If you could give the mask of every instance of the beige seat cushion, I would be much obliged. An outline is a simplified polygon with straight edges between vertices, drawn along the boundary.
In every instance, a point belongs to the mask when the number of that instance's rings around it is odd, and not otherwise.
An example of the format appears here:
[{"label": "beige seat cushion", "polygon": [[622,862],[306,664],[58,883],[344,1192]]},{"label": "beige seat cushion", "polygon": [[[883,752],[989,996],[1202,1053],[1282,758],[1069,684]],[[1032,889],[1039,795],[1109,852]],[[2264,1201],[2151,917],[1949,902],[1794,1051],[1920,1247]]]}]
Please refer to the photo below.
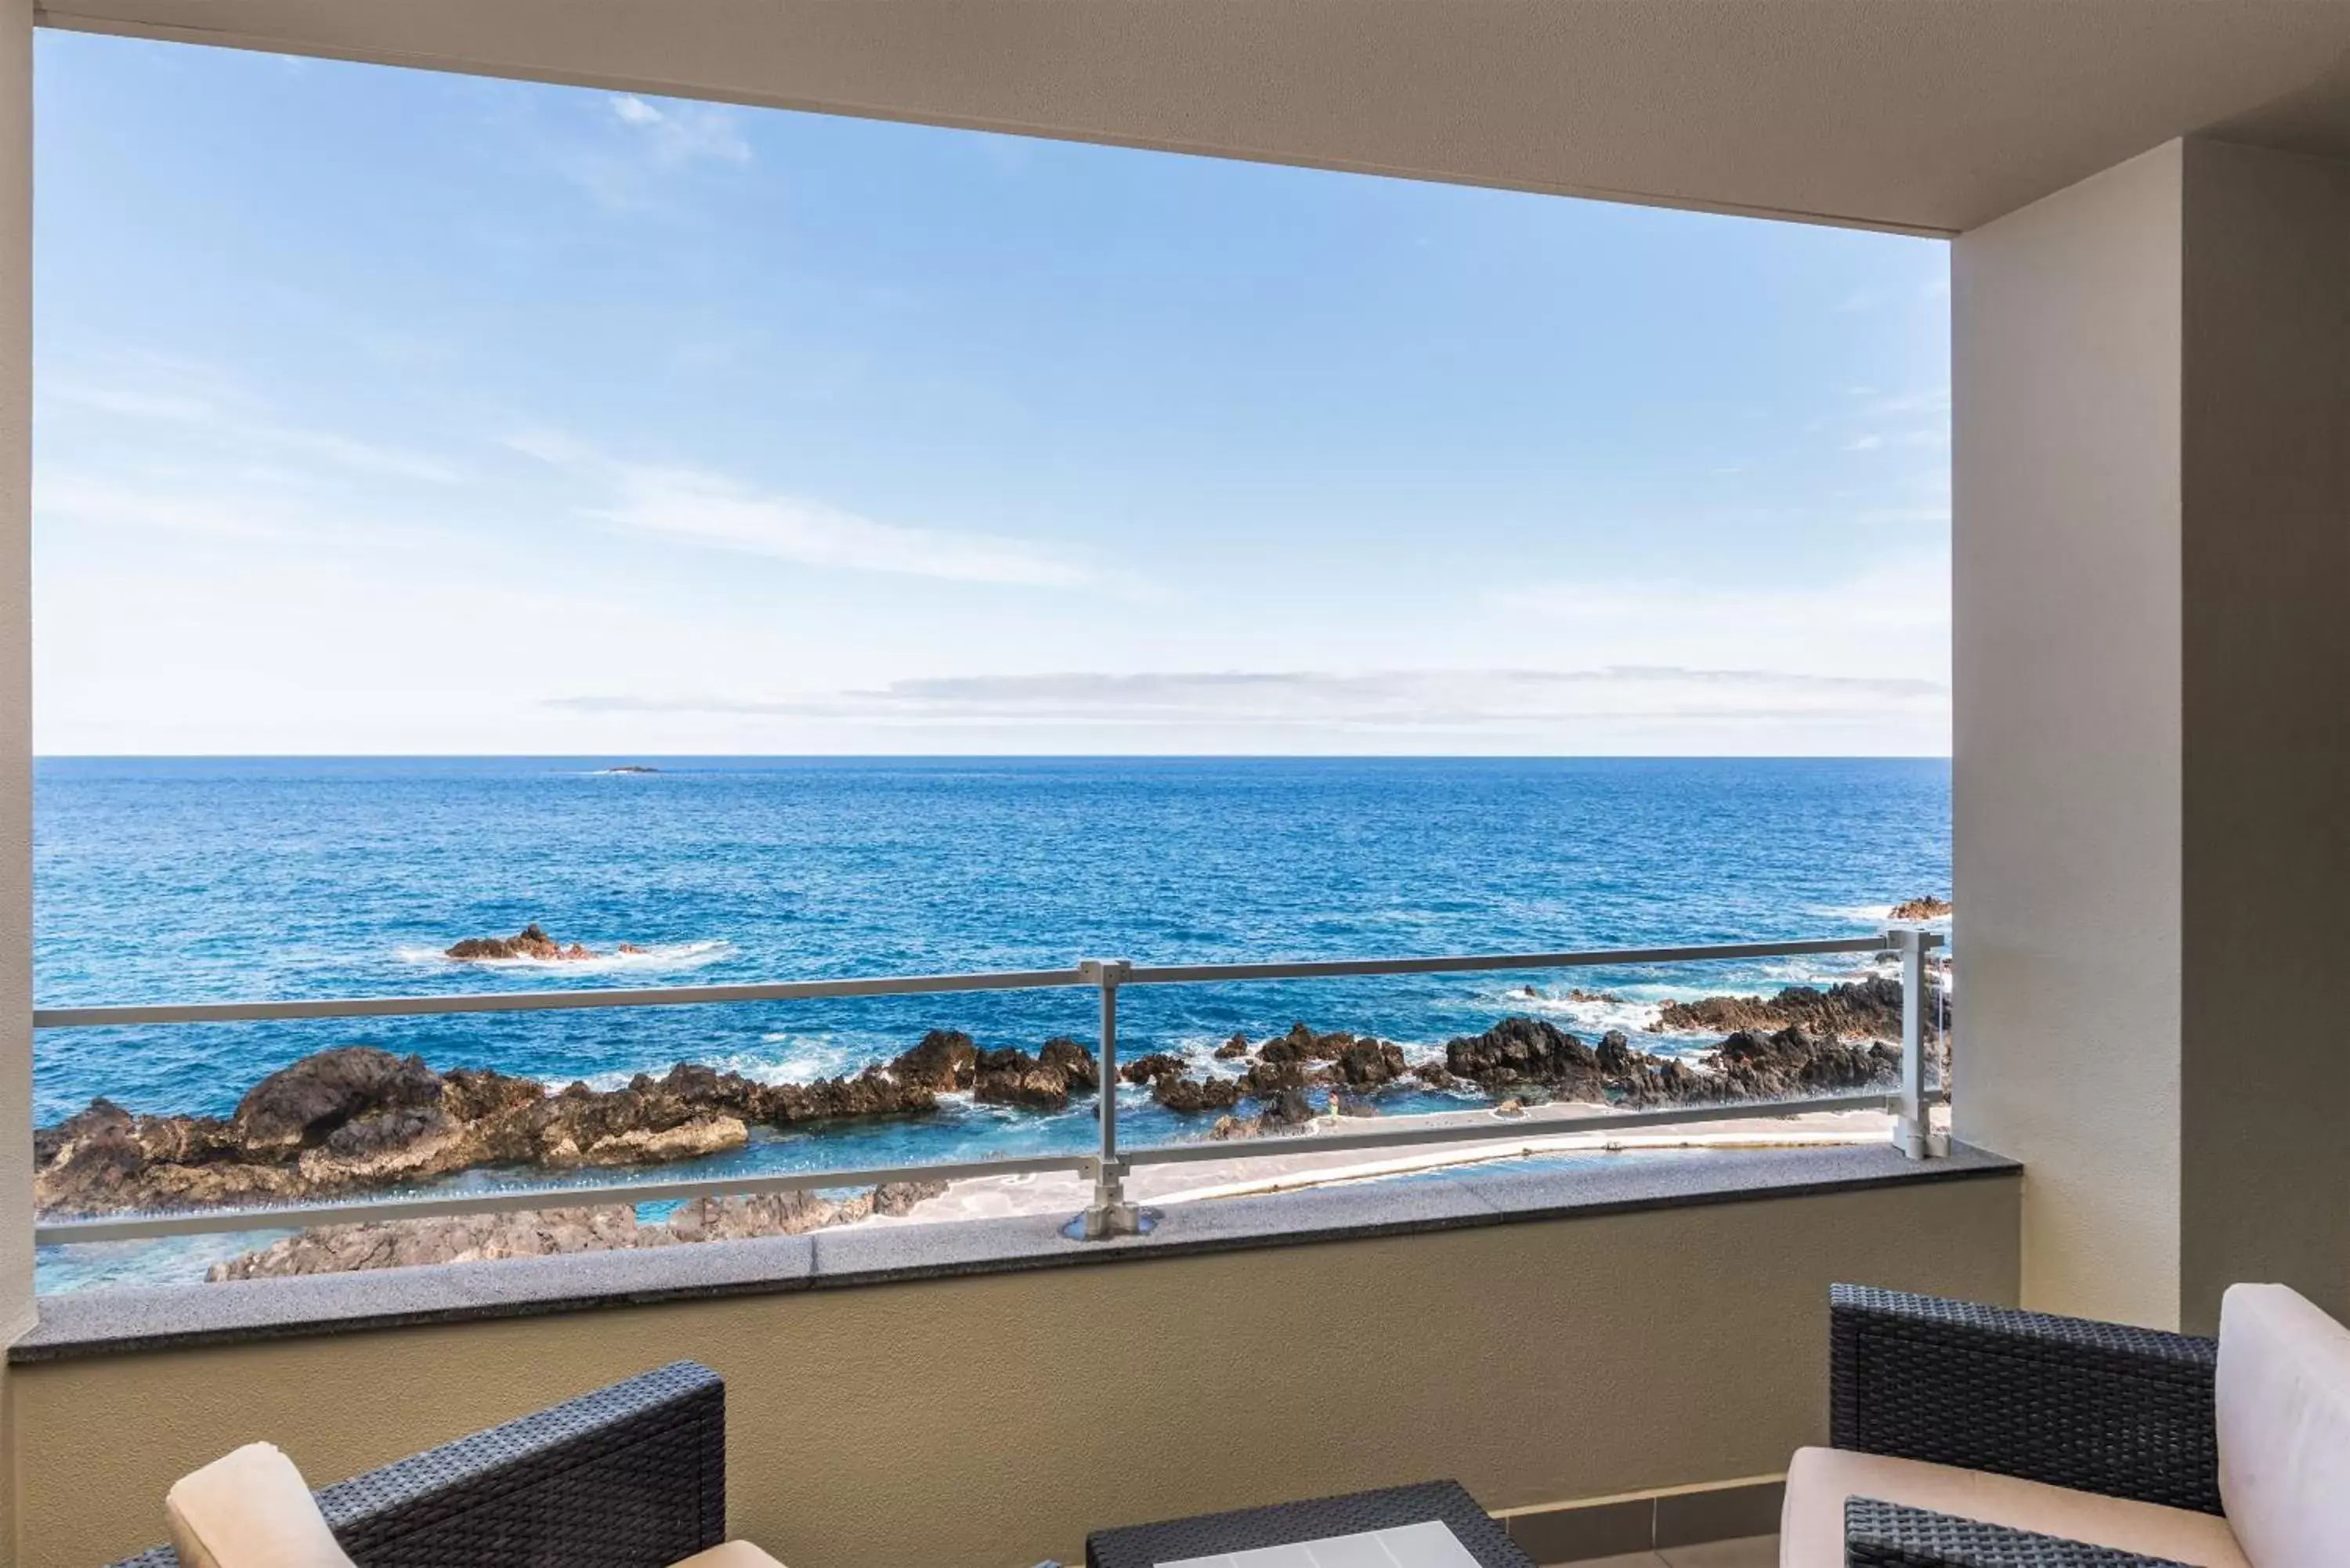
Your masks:
[{"label": "beige seat cushion", "polygon": [[166,1495],[165,1509],[175,1550],[183,1568],[354,1568],[326,1523],[305,1480],[291,1461],[273,1445],[254,1442],[179,1480]]},{"label": "beige seat cushion", "polygon": [[2213,1515],[2074,1491],[2012,1478],[1838,1449],[1809,1448],[1799,1450],[1791,1464],[1782,1513],[1781,1568],[1845,1568],[1844,1504],[1850,1496],[1866,1497],[2191,1564],[2198,1568],[2251,1568],[2225,1521]]},{"label": "beige seat cushion", "polygon": [[[183,1568],[356,1568],[330,1532],[297,1468],[274,1445],[254,1442],[181,1479],[167,1493],[166,1511],[175,1550]],[[774,1557],[749,1542],[736,1539],[684,1558],[672,1568],[785,1568]]]},{"label": "beige seat cushion", "polygon": [[785,1568],[782,1564],[760,1548],[745,1541],[731,1541],[681,1560],[671,1568]]},{"label": "beige seat cushion", "polygon": [[2294,1568],[2350,1562],[2350,1332],[2291,1289],[2279,1284],[2237,1284],[2223,1298],[2217,1376],[2217,1418],[2220,1490],[2230,1519],[2250,1558],[2262,1568]]}]

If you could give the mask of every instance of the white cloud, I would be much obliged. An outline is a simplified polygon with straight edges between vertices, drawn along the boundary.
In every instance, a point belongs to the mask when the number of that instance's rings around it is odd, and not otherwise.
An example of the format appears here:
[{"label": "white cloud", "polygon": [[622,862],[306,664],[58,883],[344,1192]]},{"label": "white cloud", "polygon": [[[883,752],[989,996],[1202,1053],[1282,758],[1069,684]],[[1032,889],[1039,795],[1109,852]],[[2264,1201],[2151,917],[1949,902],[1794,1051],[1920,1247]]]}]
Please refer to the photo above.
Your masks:
[{"label": "white cloud", "polygon": [[560,134],[549,134],[539,149],[554,172],[580,190],[607,213],[636,218],[680,215],[692,189],[687,177],[698,171],[743,169],[756,161],[740,112],[727,106],[619,94],[588,103],[593,120],[567,119]]},{"label": "white cloud", "polygon": [[131,483],[87,475],[45,464],[36,477],[32,514],[39,523],[63,522],[140,526],[213,539],[270,542],[286,537],[286,531],[252,505],[184,485]]},{"label": "white cloud", "polygon": [[1939,753],[1948,747],[1948,688],[1933,681],[1891,677],[1822,678],[1762,670],[1611,667],[1579,670],[1246,670],[961,676],[902,680],[877,689],[770,695],[591,695],[559,699],[548,705],[588,722],[703,734],[724,733],[763,743],[851,735],[867,750],[1071,749],[1137,753]]},{"label": "white cloud", "polygon": [[1855,393],[1865,400],[1857,411],[1862,417],[1872,417],[1948,414],[1952,403],[1949,388],[1943,387],[1892,395],[1876,392],[1872,389],[1856,389]]},{"label": "white cloud", "polygon": [[42,389],[61,400],[106,414],[126,418],[188,423],[204,422],[215,416],[215,405],[206,398],[186,390],[66,381]]},{"label": "white cloud", "polygon": [[1937,546],[1912,535],[1911,543],[1837,579],[1809,583],[1732,583],[1653,579],[1588,579],[1529,583],[1492,592],[1487,602],[1497,633],[1516,643],[1534,644],[1547,622],[1557,633],[1545,645],[1605,664],[1772,670],[1823,678],[1895,677],[1946,682],[1950,665],[1949,561]]},{"label": "white cloud", "polygon": [[629,532],[827,568],[912,576],[995,585],[1073,588],[1097,580],[1081,562],[1055,555],[1026,540],[956,533],[879,522],[807,498],[764,491],[691,468],[622,466],[616,469],[619,499],[599,515]]},{"label": "white cloud", "polygon": [[1813,422],[1813,430],[1835,435],[1843,451],[1866,453],[1888,449],[1939,449],[1949,445],[1950,391],[1946,386],[1889,395],[1873,387],[1856,386],[1847,389],[1846,406]]},{"label": "white cloud", "polygon": [[[226,463],[130,462],[96,466],[49,459],[37,465],[31,501],[36,544],[67,549],[79,542],[107,554],[140,556],[166,544],[146,539],[129,551],[109,532],[135,529],[244,547],[182,552],[187,559],[236,582],[260,563],[360,561],[362,576],[392,564],[436,563],[442,571],[458,551],[478,555],[491,545],[473,521],[458,513],[411,508],[400,493],[379,494],[363,485],[317,484],[312,475]],[[40,569],[88,575],[94,562],[86,553],[68,566],[62,555]],[[222,610],[243,593],[225,596],[190,578],[188,592],[209,595]],[[53,577],[36,582],[36,592],[44,592]]]},{"label": "white cloud", "polygon": [[99,376],[62,376],[42,383],[42,398],[114,419],[172,425],[202,437],[215,454],[234,450],[281,458],[313,458],[372,476],[442,484],[457,483],[464,475],[445,460],[292,421],[209,367],[158,355],[128,355]]},{"label": "white cloud", "polygon": [[627,534],[824,568],[1003,586],[1058,588],[1108,587],[1128,597],[1150,597],[1139,583],[1095,569],[1081,555],[1057,553],[1029,540],[882,522],[819,499],[773,490],[691,465],[616,462],[564,430],[522,423],[496,438],[506,449],[566,471],[609,492],[609,501],[588,514]]},{"label": "white cloud", "polygon": [[608,99],[615,119],[642,136],[644,144],[657,162],[673,166],[703,160],[739,164],[751,162],[753,153],[734,111],[720,106],[673,100],[660,106],[634,95],[622,94]]},{"label": "white cloud", "polygon": [[464,477],[461,469],[446,461],[330,431],[276,428],[255,433],[294,452],[317,457],[353,470],[383,477],[411,480],[436,484],[455,484]]},{"label": "white cloud", "polygon": [[554,704],[587,711],[682,711],[855,719],[883,722],[1023,722],[1150,726],[1211,722],[1252,726],[1315,725],[1353,731],[1496,730],[1512,732],[1591,719],[1765,719],[1890,711],[1939,712],[1948,691],[1935,681],[1893,677],[1819,677],[1765,670],[1610,666],[1581,670],[1492,670],[1357,671],[1269,670],[960,676],[904,680],[881,688],[777,697],[576,697]]},{"label": "white cloud", "polygon": [[533,424],[517,427],[497,438],[499,444],[515,452],[552,465],[569,467],[595,466],[596,459],[591,448],[566,432],[550,427]]},{"label": "white cloud", "polygon": [[640,649],[660,629],[632,607],[553,590],[430,575],[376,552],[330,558],[213,548],[180,551],[160,559],[121,551],[102,573],[55,566],[37,581],[42,627],[35,707],[36,749],[54,754],[93,753],[222,754],[564,750],[562,727],[530,727],[534,680],[551,680],[549,649],[581,658],[598,649]]}]

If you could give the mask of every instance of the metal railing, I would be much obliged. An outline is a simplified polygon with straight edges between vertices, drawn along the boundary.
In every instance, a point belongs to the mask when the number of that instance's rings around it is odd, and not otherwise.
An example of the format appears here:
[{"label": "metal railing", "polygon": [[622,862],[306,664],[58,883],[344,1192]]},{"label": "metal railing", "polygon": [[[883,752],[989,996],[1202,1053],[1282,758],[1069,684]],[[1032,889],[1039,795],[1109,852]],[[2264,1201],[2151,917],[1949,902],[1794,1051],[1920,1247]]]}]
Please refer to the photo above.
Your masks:
[{"label": "metal railing", "polygon": [[[181,1210],[36,1222],[36,1244],[57,1245],[539,1209],[587,1201],[634,1203],[1053,1171],[1076,1171],[1093,1184],[1092,1199],[1071,1233],[1097,1241],[1146,1230],[1143,1213],[1126,1195],[1125,1179],[1141,1166],[1300,1152],[1291,1140],[1195,1142],[1123,1151],[1118,1141],[1118,994],[1129,987],[1331,978],[1552,970],[1838,954],[1894,954],[1901,961],[1904,1004],[1900,1082],[1895,1091],[1782,1101],[1738,1102],[1609,1114],[1598,1125],[1608,1130],[1858,1109],[1890,1109],[1897,1116],[1895,1144],[1912,1158],[1933,1153],[1924,1069],[1926,955],[1944,940],[1917,928],[1897,927],[1870,937],[1552,952],[1154,966],[1091,959],[1066,969],[672,987],[36,1009],[36,1030],[722,1003],[1061,988],[1096,989],[1100,1005],[1098,1148],[1091,1151],[889,1167],[504,1189],[296,1205]],[[1315,1152],[1527,1138],[1523,1125],[1421,1125],[1316,1135],[1306,1147]]]}]

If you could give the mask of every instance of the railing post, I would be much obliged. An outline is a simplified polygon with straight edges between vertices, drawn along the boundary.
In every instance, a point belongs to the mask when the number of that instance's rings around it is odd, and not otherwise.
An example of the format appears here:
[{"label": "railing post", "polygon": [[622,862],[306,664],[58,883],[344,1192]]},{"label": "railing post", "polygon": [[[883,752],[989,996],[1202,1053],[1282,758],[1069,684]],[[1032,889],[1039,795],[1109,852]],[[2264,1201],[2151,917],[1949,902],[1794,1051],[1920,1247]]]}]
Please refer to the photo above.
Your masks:
[{"label": "railing post", "polygon": [[1888,931],[1900,951],[1903,992],[1903,1015],[1898,1115],[1895,1137],[1897,1144],[1910,1159],[1929,1158],[1930,1151],[1930,1127],[1925,1090],[1925,1022],[1927,1008],[1924,958],[1927,948],[1927,933],[1913,926]]},{"label": "railing post", "polygon": [[1140,1210],[1126,1198],[1122,1183],[1128,1168],[1118,1154],[1117,1116],[1118,1074],[1117,1040],[1118,988],[1133,966],[1126,960],[1097,960],[1082,962],[1079,971],[1098,986],[1100,1003],[1099,1043],[1099,1152],[1092,1202],[1082,1216],[1080,1233],[1085,1240],[1103,1240],[1140,1233],[1148,1228]]}]

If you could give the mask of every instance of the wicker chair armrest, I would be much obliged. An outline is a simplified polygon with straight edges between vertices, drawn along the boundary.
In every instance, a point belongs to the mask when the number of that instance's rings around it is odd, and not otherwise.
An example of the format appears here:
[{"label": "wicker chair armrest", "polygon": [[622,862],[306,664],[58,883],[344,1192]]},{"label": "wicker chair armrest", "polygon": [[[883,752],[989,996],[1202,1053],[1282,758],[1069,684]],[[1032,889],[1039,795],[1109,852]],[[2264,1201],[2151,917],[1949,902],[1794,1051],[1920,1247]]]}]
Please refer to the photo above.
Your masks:
[{"label": "wicker chair armrest", "polygon": [[[723,1542],[724,1526],[723,1384],[715,1372],[683,1360],[393,1463],[316,1493],[322,1514],[359,1568],[444,1568],[478,1563],[487,1568],[660,1568]],[[178,1568],[173,1549],[162,1545],[124,1561],[115,1568]]]},{"label": "wicker chair armrest", "polygon": [[2173,1560],[2157,1558],[1856,1496],[1846,1503],[1846,1568],[2188,1568]]},{"label": "wicker chair armrest", "polygon": [[2197,1337],[1839,1283],[1831,1290],[1831,1442],[1839,1448],[1991,1471],[2073,1489],[2220,1514],[2214,1401],[2215,1341]]}]

